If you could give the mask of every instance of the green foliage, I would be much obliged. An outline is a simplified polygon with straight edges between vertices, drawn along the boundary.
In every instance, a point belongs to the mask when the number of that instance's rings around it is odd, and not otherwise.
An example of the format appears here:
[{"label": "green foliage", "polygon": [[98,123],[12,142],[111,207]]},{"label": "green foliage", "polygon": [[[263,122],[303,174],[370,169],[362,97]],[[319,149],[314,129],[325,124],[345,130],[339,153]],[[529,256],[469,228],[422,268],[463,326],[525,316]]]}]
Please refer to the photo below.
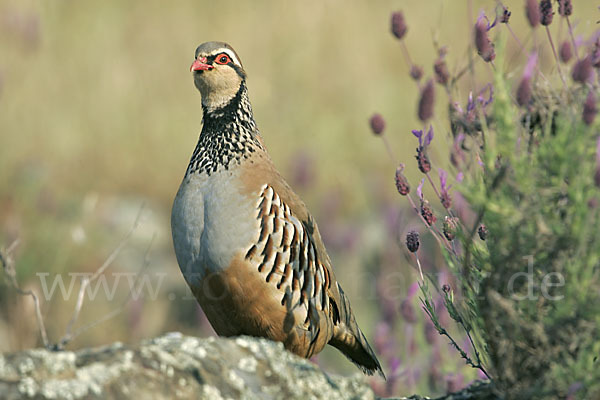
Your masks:
[{"label": "green foliage", "polygon": [[597,127],[585,125],[581,118],[583,104],[588,88],[571,87],[568,92],[535,88],[533,106],[520,110],[510,98],[509,85],[503,73],[497,72],[495,76],[496,95],[490,127],[485,133],[487,142],[482,144],[483,172],[477,171],[469,174],[462,192],[478,215],[477,225],[481,222],[487,227],[489,234],[484,246],[473,245],[476,226],[461,239],[465,250],[462,280],[467,282],[464,305],[483,340],[495,383],[510,398],[554,398],[566,396],[571,388],[579,388],[575,395],[582,398],[595,398],[600,395],[600,366],[597,360],[600,348],[597,338],[600,333],[600,284],[599,277],[600,243],[598,206],[594,204],[600,193],[594,182]]},{"label": "green foliage", "polygon": [[[552,399],[569,397],[587,399],[600,396],[600,292],[600,274],[599,187],[596,181],[600,175],[598,124],[589,126],[582,119],[584,104],[590,91],[598,91],[592,84],[573,83],[555,88],[544,78],[533,81],[531,101],[520,108],[513,99],[514,85],[500,68],[496,68],[494,76],[494,101],[490,115],[486,118],[484,108],[477,109],[478,129],[465,129],[467,160],[462,167],[466,179],[459,188],[474,213],[474,218],[461,218],[456,235],[460,243],[441,245],[447,265],[458,280],[457,294],[448,286],[443,288],[444,305],[449,315],[466,333],[470,352],[460,346],[440,322],[427,282],[421,283],[423,308],[440,334],[447,337],[468,365],[479,369],[492,380],[502,398]],[[501,41],[496,48],[498,52],[497,64],[502,65],[503,45]],[[478,234],[482,228],[487,235]]]}]

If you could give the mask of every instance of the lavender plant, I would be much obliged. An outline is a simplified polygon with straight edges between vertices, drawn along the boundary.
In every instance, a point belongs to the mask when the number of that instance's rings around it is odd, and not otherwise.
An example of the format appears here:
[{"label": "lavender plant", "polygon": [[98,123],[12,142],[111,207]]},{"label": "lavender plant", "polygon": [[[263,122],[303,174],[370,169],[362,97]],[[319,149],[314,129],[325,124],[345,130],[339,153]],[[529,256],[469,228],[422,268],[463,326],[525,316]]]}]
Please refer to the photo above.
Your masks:
[{"label": "lavender plant", "polygon": [[[471,64],[452,77],[445,60],[446,50],[440,52],[433,66],[435,81],[446,89],[449,103],[449,120],[445,124],[453,139],[450,151],[451,173],[438,168],[439,185],[431,176],[436,164],[427,151],[434,137],[433,127],[411,130],[418,140],[414,165],[424,176],[417,187],[415,200],[404,172],[412,165],[401,164],[396,170],[395,181],[399,194],[406,198],[428,234],[424,236],[412,229],[405,237],[406,246],[418,270],[422,305],[434,328],[450,342],[467,364],[479,370],[481,375],[490,380],[499,398],[600,398],[600,252],[600,203],[600,141],[596,102],[600,72],[600,31],[595,33],[584,46],[577,46],[569,18],[574,10],[570,0],[557,0],[559,18],[564,18],[569,28],[569,38],[563,39],[557,53],[549,27],[553,20],[553,0],[526,0],[520,17],[527,19],[532,29],[545,28],[548,42],[535,42],[527,50],[508,24],[511,12],[499,3],[493,23],[482,13],[473,24],[472,49],[493,73],[493,82],[478,83]],[[413,77],[420,88],[416,114],[423,124],[429,124],[434,116],[435,83],[433,78],[421,86],[422,69],[411,62],[405,42],[409,31],[403,14],[399,11],[392,16],[392,32],[401,43]],[[419,253],[423,251],[422,242],[434,238],[445,263],[458,283],[453,287],[443,284],[422,269]],[[506,42],[510,39],[515,41],[521,51],[517,79],[510,79],[504,63]],[[449,316],[466,333],[466,342],[455,339],[440,316],[440,306],[434,299],[434,292],[438,293]],[[455,101],[464,71],[471,71],[468,99],[465,110]],[[551,48],[555,64],[547,76],[542,71],[539,54],[543,46]],[[453,205],[451,188],[458,191],[467,202],[470,214]],[[377,115],[371,122],[374,132],[380,134],[384,125],[383,116]],[[438,200],[429,202],[423,190],[426,184],[432,188]],[[562,72],[565,67],[571,70],[570,77]],[[453,174],[456,183],[449,185]]]}]

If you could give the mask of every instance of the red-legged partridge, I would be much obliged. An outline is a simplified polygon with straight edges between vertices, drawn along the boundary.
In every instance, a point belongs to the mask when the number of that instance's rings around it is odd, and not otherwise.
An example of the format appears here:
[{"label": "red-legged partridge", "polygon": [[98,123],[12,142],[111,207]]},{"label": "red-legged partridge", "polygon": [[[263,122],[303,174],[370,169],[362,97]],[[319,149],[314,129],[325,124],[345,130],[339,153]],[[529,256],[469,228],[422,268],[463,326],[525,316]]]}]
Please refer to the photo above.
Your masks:
[{"label": "red-legged partridge", "polygon": [[217,334],[226,336],[245,335],[265,337],[282,342],[289,351],[306,358],[320,352],[327,343],[337,348],[367,374],[383,373],[377,358],[357,324],[348,300],[337,281],[316,224],[302,201],[292,190],[276,169],[267,152],[254,119],[246,85],[246,75],[236,52],[227,43],[209,42],[197,47],[192,67],[194,82],[201,94],[203,113],[203,128],[175,200],[172,212],[172,232],[175,250],[180,268],[187,282]]}]

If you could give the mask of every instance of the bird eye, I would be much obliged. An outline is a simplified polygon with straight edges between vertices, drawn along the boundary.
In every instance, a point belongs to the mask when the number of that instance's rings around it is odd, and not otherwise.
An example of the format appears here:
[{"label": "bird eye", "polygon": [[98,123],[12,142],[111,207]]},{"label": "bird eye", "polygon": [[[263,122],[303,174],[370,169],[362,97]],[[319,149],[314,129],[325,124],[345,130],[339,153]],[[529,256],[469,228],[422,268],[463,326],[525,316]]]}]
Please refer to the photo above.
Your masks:
[{"label": "bird eye", "polygon": [[222,54],[217,57],[216,62],[223,65],[227,64],[231,61],[229,57],[225,54]]}]

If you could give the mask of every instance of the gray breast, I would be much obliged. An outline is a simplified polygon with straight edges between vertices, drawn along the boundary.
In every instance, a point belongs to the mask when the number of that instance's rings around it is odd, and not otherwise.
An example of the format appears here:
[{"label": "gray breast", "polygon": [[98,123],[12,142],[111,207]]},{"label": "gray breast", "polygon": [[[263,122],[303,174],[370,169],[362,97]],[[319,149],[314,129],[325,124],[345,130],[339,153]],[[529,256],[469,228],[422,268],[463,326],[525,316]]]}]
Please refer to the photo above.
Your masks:
[{"label": "gray breast", "polygon": [[255,215],[257,196],[251,198],[240,193],[238,170],[222,170],[208,176],[204,174],[193,173],[184,178],[174,202],[172,212],[172,231],[175,250],[179,266],[189,284],[193,283],[208,273],[221,271],[227,268],[235,255],[246,250],[255,236],[258,225]]}]

